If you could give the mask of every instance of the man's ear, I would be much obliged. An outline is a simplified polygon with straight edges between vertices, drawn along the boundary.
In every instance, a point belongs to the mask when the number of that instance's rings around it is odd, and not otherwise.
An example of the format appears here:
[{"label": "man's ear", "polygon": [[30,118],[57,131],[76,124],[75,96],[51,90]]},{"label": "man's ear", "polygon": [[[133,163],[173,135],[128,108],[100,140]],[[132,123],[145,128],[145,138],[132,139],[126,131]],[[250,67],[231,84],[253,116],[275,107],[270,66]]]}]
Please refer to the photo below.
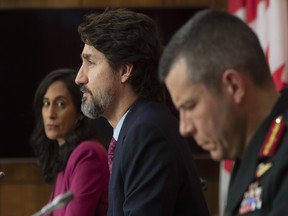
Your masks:
[{"label": "man's ear", "polygon": [[78,118],[76,120],[76,124],[77,124],[84,118],[83,114],[80,114]]},{"label": "man's ear", "polygon": [[132,74],[133,64],[124,64],[126,65],[122,65],[120,70],[121,80],[122,83],[126,82]]},{"label": "man's ear", "polygon": [[238,104],[242,102],[245,94],[245,79],[243,75],[244,74],[242,74],[236,70],[232,69],[229,69],[225,70],[222,76],[223,90],[229,95],[233,98],[234,102]]}]

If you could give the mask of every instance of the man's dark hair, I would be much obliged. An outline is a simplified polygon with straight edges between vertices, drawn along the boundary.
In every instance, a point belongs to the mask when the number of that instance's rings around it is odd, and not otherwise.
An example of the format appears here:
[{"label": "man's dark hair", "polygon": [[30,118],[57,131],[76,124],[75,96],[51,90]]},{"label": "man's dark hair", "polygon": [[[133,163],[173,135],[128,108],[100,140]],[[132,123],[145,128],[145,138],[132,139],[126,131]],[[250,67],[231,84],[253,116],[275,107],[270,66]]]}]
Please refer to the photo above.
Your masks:
[{"label": "man's dark hair", "polygon": [[105,55],[108,60],[109,65],[115,70],[126,64],[132,64],[133,68],[132,75],[128,78],[134,90],[140,97],[155,100],[162,100],[163,94],[162,85],[158,77],[158,66],[160,57],[163,49],[157,29],[156,23],[148,16],[142,13],[138,13],[124,8],[112,9],[108,8],[101,14],[93,13],[86,16],[84,21],[79,25],[78,30],[84,43],[92,46]]}]

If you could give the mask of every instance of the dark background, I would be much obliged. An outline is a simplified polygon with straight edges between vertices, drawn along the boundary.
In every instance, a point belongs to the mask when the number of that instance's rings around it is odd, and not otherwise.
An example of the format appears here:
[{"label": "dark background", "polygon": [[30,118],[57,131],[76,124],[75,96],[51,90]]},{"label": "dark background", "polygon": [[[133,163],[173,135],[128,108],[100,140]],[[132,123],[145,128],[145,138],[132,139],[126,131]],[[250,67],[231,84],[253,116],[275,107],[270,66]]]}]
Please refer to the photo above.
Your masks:
[{"label": "dark background", "polygon": [[[32,104],[34,93],[40,80],[50,71],[58,68],[67,67],[73,68],[77,70],[81,64],[80,56],[83,46],[80,36],[78,35],[77,28],[82,21],[85,14],[97,11],[101,12],[104,9],[99,8],[97,9],[42,9],[0,10],[0,115],[1,129],[0,138],[0,158],[9,158],[32,157],[33,155],[29,142],[30,135],[32,131],[33,121]],[[196,12],[202,8],[169,8],[165,9],[155,8],[130,8],[133,10],[145,13],[152,17],[157,22],[164,45],[168,42],[174,32]],[[193,142],[192,146],[196,152],[203,153]],[[109,127],[106,135],[109,136],[111,132]]]}]

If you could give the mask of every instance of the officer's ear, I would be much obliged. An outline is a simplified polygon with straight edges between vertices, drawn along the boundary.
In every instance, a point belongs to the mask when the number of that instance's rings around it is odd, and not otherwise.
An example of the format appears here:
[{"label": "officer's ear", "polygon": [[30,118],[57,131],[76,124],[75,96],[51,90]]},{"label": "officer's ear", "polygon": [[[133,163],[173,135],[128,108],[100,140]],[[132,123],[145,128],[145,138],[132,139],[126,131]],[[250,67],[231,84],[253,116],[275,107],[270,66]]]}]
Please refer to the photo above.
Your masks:
[{"label": "officer's ear", "polygon": [[247,79],[244,75],[233,69],[228,69],[226,70],[225,70],[222,76],[222,82],[224,89],[226,92],[232,99],[235,103],[240,104],[243,100],[245,94],[246,88],[245,78],[246,79]]}]

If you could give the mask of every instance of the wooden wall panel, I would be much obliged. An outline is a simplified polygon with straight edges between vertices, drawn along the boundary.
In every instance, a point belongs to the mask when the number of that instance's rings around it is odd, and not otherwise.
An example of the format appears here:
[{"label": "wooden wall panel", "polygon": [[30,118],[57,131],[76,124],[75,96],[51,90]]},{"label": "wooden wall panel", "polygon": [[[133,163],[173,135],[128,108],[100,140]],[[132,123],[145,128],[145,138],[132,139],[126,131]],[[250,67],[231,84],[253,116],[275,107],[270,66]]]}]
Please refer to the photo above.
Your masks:
[{"label": "wooden wall panel", "polygon": [[206,7],[219,8],[226,8],[227,6],[227,0],[137,0],[139,1],[131,0],[110,0],[106,1],[96,0],[82,0],[82,6],[86,7],[89,6],[100,6],[102,7],[111,6],[138,7],[168,7],[181,6],[179,7],[186,6]]},{"label": "wooden wall panel", "polygon": [[73,8],[80,7],[81,0],[0,0],[0,8]]},{"label": "wooden wall panel", "polygon": [[50,188],[48,186],[40,184],[36,184],[31,182],[30,183],[26,182],[27,183],[21,182],[23,183],[9,183],[1,185],[0,202],[0,216],[29,216],[37,212],[46,204],[49,197],[50,192]]},{"label": "wooden wall panel", "polygon": [[0,8],[80,8],[95,7],[99,7],[103,8],[108,6],[111,7],[174,7],[191,6],[202,7],[223,8],[227,8],[227,0],[136,0],[104,0],[106,1],[100,0],[60,0],[62,1],[56,0],[0,0]]},{"label": "wooden wall panel", "polygon": [[227,6],[227,0],[137,0],[139,1],[131,0],[108,0],[104,1],[100,0],[82,0],[81,5],[84,7],[93,7],[97,6],[104,7],[108,6],[119,7],[119,6],[126,7],[183,7],[190,6],[201,7],[222,8],[226,8]]},{"label": "wooden wall panel", "polygon": [[168,6],[195,6],[199,7],[197,6],[203,7],[207,6],[210,7],[211,5],[214,1],[215,0],[163,0],[163,5]]},{"label": "wooden wall panel", "polygon": [[40,169],[36,164],[34,160],[29,161],[25,160],[18,160],[16,161],[10,160],[8,161],[0,161],[0,170],[5,173],[5,178],[1,180],[0,185],[0,216],[28,216],[40,210],[48,201],[52,186],[45,184],[42,180]]},{"label": "wooden wall panel", "polygon": [[163,0],[137,0],[139,1],[131,0],[104,0],[106,1],[100,0],[82,0],[81,2],[81,6],[86,8],[89,7],[104,7],[104,8],[108,6],[111,7],[162,7],[163,5]]}]

